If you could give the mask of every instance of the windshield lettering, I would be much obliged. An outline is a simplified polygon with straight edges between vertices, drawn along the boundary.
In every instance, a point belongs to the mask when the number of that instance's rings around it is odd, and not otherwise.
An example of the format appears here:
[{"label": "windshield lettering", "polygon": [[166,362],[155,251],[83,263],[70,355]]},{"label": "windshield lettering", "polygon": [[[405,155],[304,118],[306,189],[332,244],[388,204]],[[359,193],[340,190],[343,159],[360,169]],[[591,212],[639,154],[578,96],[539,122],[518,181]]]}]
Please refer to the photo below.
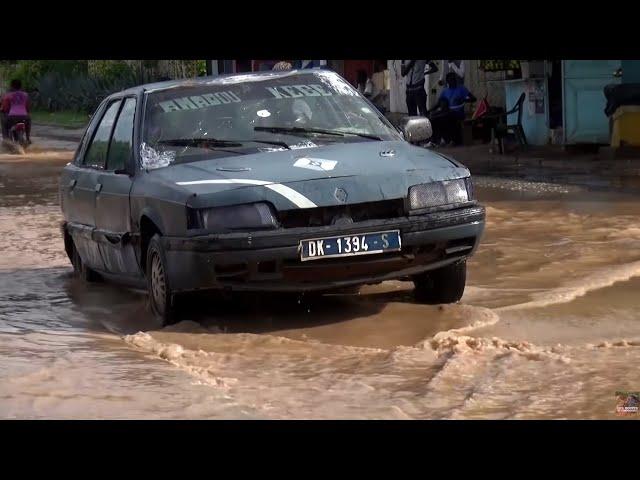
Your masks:
[{"label": "windshield lettering", "polygon": [[178,98],[161,102],[159,104],[165,113],[176,112],[174,111],[196,110],[213,106],[232,103],[241,102],[241,100],[234,92],[225,91],[224,92],[210,93],[199,95]]},{"label": "windshield lettering", "polygon": [[325,90],[321,85],[315,84],[311,84],[307,85],[295,85],[275,87],[266,87],[266,90],[270,92],[275,98],[282,99],[303,97],[332,96],[333,92]]}]

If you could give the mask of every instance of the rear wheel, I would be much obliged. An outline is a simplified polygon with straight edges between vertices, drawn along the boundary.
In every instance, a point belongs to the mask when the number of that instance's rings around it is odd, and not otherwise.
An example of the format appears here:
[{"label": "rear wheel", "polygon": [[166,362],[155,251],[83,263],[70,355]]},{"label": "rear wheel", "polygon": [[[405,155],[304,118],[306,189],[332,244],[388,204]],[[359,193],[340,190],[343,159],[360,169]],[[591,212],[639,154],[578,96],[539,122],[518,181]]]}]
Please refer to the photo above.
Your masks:
[{"label": "rear wheel", "polygon": [[159,234],[155,234],[149,242],[146,259],[146,272],[149,296],[149,303],[152,313],[161,321],[163,325],[168,325],[176,322],[175,296],[172,292],[168,280],[165,253],[161,243]]},{"label": "rear wheel", "polygon": [[73,266],[74,270],[74,274],[81,279],[87,282],[94,282],[99,280],[100,278],[99,274],[90,268],[83,262],[77,249],[73,243],[72,246],[71,262]]},{"label": "rear wheel", "polygon": [[15,142],[21,146],[23,148],[25,148],[27,144],[26,141],[26,137],[24,132],[22,131],[17,131],[15,134]]},{"label": "rear wheel", "polygon": [[424,303],[431,304],[439,304],[454,303],[458,301],[462,298],[464,292],[466,281],[466,261],[464,260],[447,266],[420,274],[413,277],[416,299]]}]

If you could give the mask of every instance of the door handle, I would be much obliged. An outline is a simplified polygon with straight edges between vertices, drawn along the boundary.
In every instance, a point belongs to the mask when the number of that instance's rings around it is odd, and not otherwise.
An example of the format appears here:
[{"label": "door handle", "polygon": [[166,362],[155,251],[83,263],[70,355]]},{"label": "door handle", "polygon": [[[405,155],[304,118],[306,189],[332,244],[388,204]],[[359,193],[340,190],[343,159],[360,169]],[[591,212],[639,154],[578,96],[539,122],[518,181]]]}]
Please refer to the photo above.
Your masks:
[{"label": "door handle", "polygon": [[121,237],[117,235],[111,234],[105,234],[105,237],[110,243],[115,245],[116,244],[120,243],[121,239]]},{"label": "door handle", "polygon": [[102,185],[101,183],[97,183],[95,186],[95,189],[94,189],[96,193],[99,193],[101,191]]},{"label": "door handle", "polygon": [[617,70],[613,72],[613,76],[617,78],[618,78],[622,77],[623,73],[623,72],[622,68],[618,68]]}]

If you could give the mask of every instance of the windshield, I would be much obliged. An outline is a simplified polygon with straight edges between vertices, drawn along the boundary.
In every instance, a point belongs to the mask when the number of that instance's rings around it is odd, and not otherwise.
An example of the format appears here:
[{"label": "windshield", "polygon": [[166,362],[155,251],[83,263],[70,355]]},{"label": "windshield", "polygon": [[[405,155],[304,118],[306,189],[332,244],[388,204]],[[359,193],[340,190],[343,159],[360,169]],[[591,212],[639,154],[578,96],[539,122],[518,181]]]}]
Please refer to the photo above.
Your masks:
[{"label": "windshield", "polygon": [[373,141],[402,139],[394,127],[349,84],[334,72],[318,71],[311,73],[292,72],[284,76],[262,77],[247,76],[243,79],[234,78],[222,79],[215,83],[190,85],[149,93],[147,97],[142,149],[145,158],[157,161],[159,165],[259,152],[313,147],[331,143]]}]

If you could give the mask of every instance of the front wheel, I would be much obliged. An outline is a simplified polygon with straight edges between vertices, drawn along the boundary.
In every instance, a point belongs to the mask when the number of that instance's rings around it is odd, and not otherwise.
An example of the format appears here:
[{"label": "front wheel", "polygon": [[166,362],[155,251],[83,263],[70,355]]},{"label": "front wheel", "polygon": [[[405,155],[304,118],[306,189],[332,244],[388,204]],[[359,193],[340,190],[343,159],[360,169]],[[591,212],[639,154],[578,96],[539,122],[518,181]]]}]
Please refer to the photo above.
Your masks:
[{"label": "front wheel", "polygon": [[156,234],[150,240],[147,252],[146,261],[146,271],[150,308],[153,314],[162,322],[163,326],[175,323],[176,319],[176,310],[174,304],[175,299],[169,284],[166,263],[166,256],[160,240],[160,236]]},{"label": "front wheel", "polygon": [[454,303],[458,301],[462,298],[464,292],[466,281],[466,261],[464,260],[447,266],[420,274],[413,277],[416,299],[424,303],[431,304],[441,304]]}]

